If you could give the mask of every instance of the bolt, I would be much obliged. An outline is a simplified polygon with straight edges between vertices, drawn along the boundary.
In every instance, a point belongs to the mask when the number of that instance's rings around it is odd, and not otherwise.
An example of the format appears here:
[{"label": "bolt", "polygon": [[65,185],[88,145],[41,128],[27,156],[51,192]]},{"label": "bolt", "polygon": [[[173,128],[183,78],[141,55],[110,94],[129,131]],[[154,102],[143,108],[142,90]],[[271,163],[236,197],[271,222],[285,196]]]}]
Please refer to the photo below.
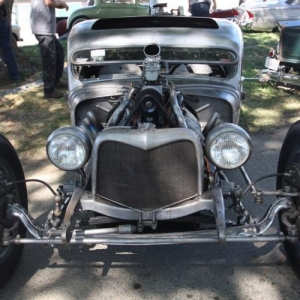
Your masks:
[{"label": "bolt", "polygon": [[151,101],[147,101],[146,104],[145,104],[147,108],[152,108],[153,107],[153,103]]},{"label": "bolt", "polygon": [[144,229],[144,226],[142,225],[138,225],[137,228],[138,233],[142,233]]}]

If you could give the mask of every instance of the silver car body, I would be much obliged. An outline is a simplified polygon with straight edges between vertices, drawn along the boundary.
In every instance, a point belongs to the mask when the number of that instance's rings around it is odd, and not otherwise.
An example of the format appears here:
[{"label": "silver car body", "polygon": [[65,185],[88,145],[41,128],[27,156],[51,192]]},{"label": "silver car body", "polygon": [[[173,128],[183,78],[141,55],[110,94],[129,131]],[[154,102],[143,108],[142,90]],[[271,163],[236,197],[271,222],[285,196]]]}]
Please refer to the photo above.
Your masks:
[{"label": "silver car body", "polygon": [[[243,50],[243,36],[238,24],[222,19],[165,16],[140,17],[105,19],[85,21],[73,26],[68,39],[68,73],[69,91],[66,97],[70,109],[71,125],[58,128],[48,138],[46,149],[49,160],[58,168],[72,172],[74,180],[59,185],[56,191],[40,179],[29,179],[45,184],[53,194],[53,208],[46,216],[42,226],[29,215],[25,182],[18,158],[13,148],[4,137],[0,135],[0,189],[2,194],[0,206],[0,256],[5,258],[4,271],[0,273],[0,283],[8,279],[11,265],[15,266],[22,252],[10,256],[17,244],[96,244],[119,245],[160,245],[164,244],[244,242],[285,242],[296,247],[289,257],[296,253],[299,258],[300,216],[299,208],[300,186],[299,142],[300,130],[299,120],[292,126],[283,145],[276,174],[270,174],[251,180],[244,167],[251,156],[253,147],[250,135],[238,124],[242,101],[244,97],[242,72]],[[275,190],[256,189],[255,184],[270,177],[278,177],[277,186]],[[249,190],[256,205],[265,210],[263,214],[243,199]],[[237,169],[242,173],[233,183],[226,173]],[[280,231],[269,230],[278,216],[281,227]],[[260,205],[264,202],[264,196],[268,196],[268,207]],[[293,263],[300,271],[300,265],[298,261]],[[26,229],[32,236],[26,237]]]},{"label": "silver car body", "polygon": [[[224,49],[230,51],[235,54],[236,71],[234,75],[227,78],[219,78],[193,74],[184,72],[182,74],[170,75],[168,78],[173,81],[177,88],[182,92],[203,95],[209,95],[210,101],[216,102],[216,98],[224,100],[231,107],[227,111],[228,115],[224,116],[226,120],[234,123],[238,123],[241,104],[242,85],[241,78],[243,47],[243,39],[240,29],[234,24],[226,20],[218,19],[213,20],[219,28],[217,29],[169,27],[147,28],[136,25],[136,27],[129,30],[126,28],[106,29],[101,31],[97,30],[92,30],[95,20],[86,21],[75,26],[70,33],[68,45],[69,61],[68,73],[69,81],[69,94],[68,99],[71,111],[71,118],[74,125],[76,124],[76,108],[80,103],[87,102],[93,98],[104,97],[108,95],[121,95],[119,89],[125,82],[136,81],[140,80],[140,74],[131,74],[127,72],[120,74],[103,74],[100,77],[82,80],[74,73],[74,67],[82,65],[89,65],[91,62],[83,63],[75,60],[75,54],[86,50],[91,51],[95,51],[102,49],[136,47],[143,49],[147,44],[154,43],[158,45],[163,49],[165,47],[186,47],[199,49],[204,48]],[[111,107],[107,102],[103,104],[103,111],[109,111]],[[204,65],[208,62],[199,60],[200,61],[191,61],[191,63]],[[205,121],[212,112],[209,108],[206,118],[200,118],[201,113],[199,113],[199,118]],[[101,61],[95,62],[91,65],[101,65]],[[126,61],[125,64],[133,64],[133,61]],[[154,17],[143,17],[145,21]],[[220,105],[220,113],[224,107]],[[109,62],[104,63],[109,68]],[[106,116],[104,115],[102,121],[103,122]],[[121,76],[119,81],[117,76]],[[197,38],[200,34],[201,38]]]},{"label": "silver car body", "polygon": [[20,33],[21,29],[19,25],[15,24],[12,24],[12,33],[16,41],[22,41],[22,37],[21,39]]}]

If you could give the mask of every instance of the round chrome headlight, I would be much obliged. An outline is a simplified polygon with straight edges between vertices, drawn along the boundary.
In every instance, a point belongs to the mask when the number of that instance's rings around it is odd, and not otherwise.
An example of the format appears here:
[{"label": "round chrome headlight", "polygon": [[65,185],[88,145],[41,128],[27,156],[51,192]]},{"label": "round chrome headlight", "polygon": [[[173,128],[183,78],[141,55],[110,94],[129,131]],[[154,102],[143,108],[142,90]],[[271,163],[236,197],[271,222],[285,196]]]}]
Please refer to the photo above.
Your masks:
[{"label": "round chrome headlight", "polygon": [[58,129],[51,134],[48,139],[47,146],[47,154],[51,162],[57,167],[64,170],[76,170],[81,168],[85,165],[88,160],[90,156],[92,146],[88,134],[82,129],[78,127],[74,126],[64,127]]},{"label": "round chrome headlight", "polygon": [[240,127],[234,124],[228,123],[224,123],[217,126],[210,131],[207,137],[205,146],[206,154],[209,160],[216,166],[221,169],[234,169],[239,167],[243,165],[249,158],[251,154],[252,150],[252,143],[248,134]]}]

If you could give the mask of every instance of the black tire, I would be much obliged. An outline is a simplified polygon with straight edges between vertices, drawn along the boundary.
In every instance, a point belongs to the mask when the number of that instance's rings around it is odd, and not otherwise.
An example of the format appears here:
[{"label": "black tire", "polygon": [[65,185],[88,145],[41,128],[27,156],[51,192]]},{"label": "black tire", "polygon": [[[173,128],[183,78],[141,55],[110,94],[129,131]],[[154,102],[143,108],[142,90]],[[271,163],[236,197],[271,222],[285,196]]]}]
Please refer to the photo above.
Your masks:
[{"label": "black tire", "polygon": [[[282,146],[279,158],[278,165],[278,170],[277,168],[278,173],[283,173],[291,163],[296,162],[300,163],[300,121],[298,121],[292,125],[289,130],[286,136]],[[287,255],[287,256],[296,275],[300,278],[300,241],[294,243],[286,241],[284,245]],[[277,189],[282,188],[282,184],[283,180],[282,176],[277,178]],[[282,223],[280,219],[280,214],[279,219],[280,228],[285,235],[287,232],[285,227]],[[300,209],[299,201],[296,197],[295,202],[296,206]]]},{"label": "black tire", "polygon": [[[9,175],[14,180],[24,180],[24,173],[20,161],[16,152],[11,144],[4,136],[0,134],[0,175]],[[6,283],[12,274],[16,267],[23,251],[23,245],[11,245],[7,247],[0,246],[0,288]],[[12,195],[13,202],[21,204],[27,211],[28,205],[26,183],[22,183],[17,185],[13,185],[9,190],[8,194]],[[16,219],[6,220],[4,210],[2,205],[4,201],[3,195],[6,191],[4,187],[0,185],[0,211],[0,225],[3,227],[10,227],[17,221]],[[18,222],[18,226],[15,232],[15,235],[19,234],[22,238],[26,236],[26,228]]]},{"label": "black tire", "polygon": [[73,26],[83,21],[89,20],[89,18],[85,16],[79,16],[75,18],[72,22],[70,26],[70,29],[68,30],[71,30]]}]

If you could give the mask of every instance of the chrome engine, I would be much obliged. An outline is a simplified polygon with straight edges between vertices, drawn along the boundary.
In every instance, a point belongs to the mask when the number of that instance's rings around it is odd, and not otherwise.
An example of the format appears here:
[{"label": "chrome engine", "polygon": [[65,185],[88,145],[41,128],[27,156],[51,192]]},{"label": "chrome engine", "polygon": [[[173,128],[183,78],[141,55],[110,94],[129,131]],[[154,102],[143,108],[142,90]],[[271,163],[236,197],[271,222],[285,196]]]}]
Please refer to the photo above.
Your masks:
[{"label": "chrome engine", "polygon": [[130,126],[136,129],[140,124],[149,123],[153,124],[157,128],[189,128],[193,130],[198,134],[200,139],[203,138],[200,125],[198,121],[196,112],[183,105],[184,98],[182,94],[177,91],[173,83],[168,81],[162,76],[160,52],[160,47],[155,44],[145,45],[144,51],[145,57],[140,86],[131,87],[121,98],[119,103],[108,120],[107,127],[120,126]]},{"label": "chrome engine", "polygon": [[[130,88],[128,92],[121,97],[119,104],[110,117],[105,128],[94,141],[92,158],[93,162],[92,173],[92,195],[97,202],[102,203],[104,199],[141,212],[149,212],[164,208],[189,199],[193,199],[203,193],[203,179],[204,173],[202,143],[204,139],[200,125],[196,117],[196,113],[192,113],[183,106],[183,97],[181,93],[176,91],[175,86],[171,83],[166,81],[161,75],[160,47],[154,43],[144,47],[145,58],[140,86]],[[97,211],[101,214],[102,208],[99,207]],[[112,212],[110,216],[117,217]]]}]

